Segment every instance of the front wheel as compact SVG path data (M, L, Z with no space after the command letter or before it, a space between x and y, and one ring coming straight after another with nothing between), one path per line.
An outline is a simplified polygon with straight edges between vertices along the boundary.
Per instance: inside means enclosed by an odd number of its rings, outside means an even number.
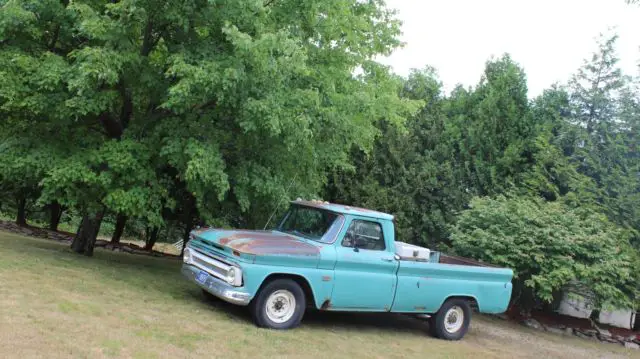
M251 302L251 311L255 324L260 327L274 329L290 329L298 326L301 321L305 311L306 305L306 299L302 288L294 281L290 279L277 279L266 284Z
M471 318L471 309L467 300L453 298L455 299L450 299L445 302L435 316L431 317L430 324L430 330L435 337L446 340L458 340L462 339L468 330Z

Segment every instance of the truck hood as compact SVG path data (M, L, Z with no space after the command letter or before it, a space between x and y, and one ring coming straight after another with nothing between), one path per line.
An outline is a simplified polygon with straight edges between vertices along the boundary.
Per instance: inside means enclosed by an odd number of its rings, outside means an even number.
M320 255L320 247L312 244L295 236L276 231L229 230L208 229L203 231L198 231L194 233L198 238L219 248L221 247L244 254L258 257L265 256L300 257L304 257L317 260Z

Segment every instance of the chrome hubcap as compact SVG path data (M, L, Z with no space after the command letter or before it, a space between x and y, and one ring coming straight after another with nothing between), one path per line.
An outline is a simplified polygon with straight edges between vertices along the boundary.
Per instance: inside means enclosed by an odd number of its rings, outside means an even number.
M455 333L460 330L463 325L464 321L464 312L461 307L457 306L453 306L446 312L445 317L445 321L444 325L447 332L451 333Z
M266 315L272 322L280 324L286 322L292 318L295 311L296 305L295 297L289 290L277 290L269 296L266 302Z

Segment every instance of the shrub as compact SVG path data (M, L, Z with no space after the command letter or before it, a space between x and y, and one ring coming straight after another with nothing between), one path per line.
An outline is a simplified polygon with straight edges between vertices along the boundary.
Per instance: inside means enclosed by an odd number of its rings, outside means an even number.
M515 198L499 197L494 199L488 198L476 198L471 201L471 209L462 212L457 223L452 229L452 246L457 254L512 268L515 273L512 303L527 309L540 302L551 303L564 289L582 289L593 308L612 307L633 307L636 290L636 265L635 251L629 248L628 237L624 230L610 223L604 215L589 209L581 208L570 208L560 202L549 202L528 198Z

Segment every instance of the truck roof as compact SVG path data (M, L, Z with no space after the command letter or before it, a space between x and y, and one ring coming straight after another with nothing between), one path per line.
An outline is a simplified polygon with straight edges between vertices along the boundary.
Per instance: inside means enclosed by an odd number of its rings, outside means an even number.
M311 201L301 200L300 199L290 202L293 204L323 209L338 213L355 215L374 218L379 219L388 220L392 220L394 219L393 215L368 209L345 205L313 200Z

